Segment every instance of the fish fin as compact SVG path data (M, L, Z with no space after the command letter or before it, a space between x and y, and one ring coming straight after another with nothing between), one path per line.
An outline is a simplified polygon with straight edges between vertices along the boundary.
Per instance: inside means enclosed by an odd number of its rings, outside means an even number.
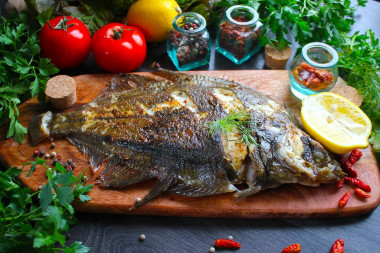
M139 87L148 85L150 82L154 82L157 81L152 78L150 78L138 75L130 74L121 74L114 76L108 84L99 95L96 99L101 98L108 96L113 93L123 92L122 91L135 89Z
M258 185L254 185L256 186L251 186L247 189L241 191L234 194L235 198L234 201L237 201L242 199L251 195L253 195L262 190L262 186Z
M145 197L140 201L135 203L135 205L129 210L132 210L140 207L150 201L154 199L161 194L167 191L175 182L174 177L169 176L165 175L167 176L161 176L153 187Z
M120 159L114 157L109 159L105 167L100 175L100 181L101 185L105 187L116 188L120 188L139 182L147 180L153 178L152 174L145 173L141 170L136 169L127 162L125 162Z
M187 79L185 78L191 79L191 75L175 71L172 71L167 69L161 68L159 63L154 62L151 66L155 71L155 75L156 74L165 78L171 81L176 81L179 79Z
M49 137L49 131L47 127L48 123L51 119L52 118L52 114L49 110L48 112L35 116L31 121L28 128L29 135L33 146L36 145L43 140Z
M67 138L72 144L76 146L87 156L91 166L93 167L94 172L96 172L102 164L108 157L107 153L103 150L100 148L104 145L102 145L101 140L97 140L96 138L91 138L86 135L80 134L76 135L75 135L67 137Z

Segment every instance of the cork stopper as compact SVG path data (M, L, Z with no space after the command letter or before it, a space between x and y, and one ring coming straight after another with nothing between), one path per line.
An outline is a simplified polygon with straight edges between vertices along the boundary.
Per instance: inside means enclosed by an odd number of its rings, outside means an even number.
M291 47L288 47L283 50L279 50L267 44L265 47L265 64L271 69L285 69L287 62L291 56L292 55L292 51Z
M48 102L49 100L55 108L59 109L63 109L67 108L71 106L75 103L76 99L76 84L73 78L69 76L65 75L58 75L48 80L46 88L45 93L48 98Z

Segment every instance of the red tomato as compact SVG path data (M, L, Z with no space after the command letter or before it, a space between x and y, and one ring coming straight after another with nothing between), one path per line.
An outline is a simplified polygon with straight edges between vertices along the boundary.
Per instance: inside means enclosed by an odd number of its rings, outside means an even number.
M133 26L127 26L121 23L111 23L104 26L95 33L92 39L92 51L96 62L103 70L116 73L125 72L130 72L138 68L145 60L147 50L146 47L146 42L143 33Z
M59 16L47 22L43 27L40 33L39 41L41 49L41 54L43 57L50 58L53 64L60 69L68 69L80 65L88 56L91 49L91 36L86 26L78 19L67 16Z

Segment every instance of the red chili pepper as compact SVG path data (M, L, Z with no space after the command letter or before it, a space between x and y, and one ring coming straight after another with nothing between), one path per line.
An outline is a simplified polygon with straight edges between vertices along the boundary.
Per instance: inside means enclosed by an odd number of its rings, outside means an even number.
M339 201L338 204L339 207L344 208L342 207L346 206L347 203L351 195L351 191L349 190L348 190Z
M362 155L362 152L360 150L356 149L352 151L350 155L348 160L352 163L350 164L354 164Z
M357 177L357 173L353 167L351 162L346 158L342 158L341 161L342 168L350 177L355 178Z
M357 187L358 187L367 192L371 192L371 187L367 184L360 180L356 178L349 177L345 177L345 181L348 181L355 185Z
M357 195L361 198L368 198L372 196L368 193L359 188L355 188L355 191Z
M340 239L336 240L332 246L331 251L330 253L344 253L344 241L341 237Z
M281 253L299 253L301 250L301 245L297 243L295 244L290 245L282 250Z
M231 248L229 249L237 248L241 248L241 245L237 242L232 240L226 239L217 239L214 244L215 244L216 247L221 248Z
M338 189L343 187L345 179L343 177L341 180L336 183L336 186Z

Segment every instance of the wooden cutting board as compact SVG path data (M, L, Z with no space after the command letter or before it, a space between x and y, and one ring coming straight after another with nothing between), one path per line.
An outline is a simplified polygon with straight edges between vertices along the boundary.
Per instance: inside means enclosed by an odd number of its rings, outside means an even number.
M358 177L369 184L372 188L371 197L367 199L360 199L353 194L346 207L338 208L338 201L348 189L354 190L352 186L346 185L342 189L337 189L334 184L315 187L309 187L295 184L283 185L277 188L265 190L239 201L233 201L233 194L226 194L196 198L186 197L168 194L162 195L153 201L132 212L128 210L134 203L137 197L142 198L154 184L154 180L134 185L121 190L100 189L96 184L89 194L92 200L84 204L76 202L75 207L77 211L105 213L118 213L144 215L189 216L198 217L229 217L252 218L283 217L310 217L343 216L356 215L370 212L380 204L380 182L379 169L371 147L363 150L363 156L354 166L358 173ZM268 95L280 103L284 103L298 117L301 102L291 94L289 87L288 71L282 70L240 70L238 71L207 71L189 72L226 78L237 81L250 86ZM79 173L89 165L85 156L74 146L69 143L65 138L55 139L56 147L51 151L50 146L50 141L46 141L35 147L30 146L29 138L25 138L24 142L21 146L10 139L4 139L5 131L3 127L0 146L0 160L7 166L14 166L21 167L25 162L33 160L33 151L37 149L44 150L50 153L54 151L62 156L62 162L71 159L76 163L75 175ZM75 105L66 111L74 110L80 106L88 103L96 97L106 85L113 75L107 74L83 75L74 77L77 84L77 100ZM20 112L20 122L27 127L32 117L44 112L42 108L34 98L22 104L19 108ZM26 167L20 177L21 181L33 190L46 182L45 169L40 167L27 179L25 176L30 167ZM361 100L355 89L349 87L340 79L334 91L360 104ZM96 176L88 171L89 183L96 183ZM138 73L146 75L151 75L151 73ZM51 164L52 158L47 163Z

